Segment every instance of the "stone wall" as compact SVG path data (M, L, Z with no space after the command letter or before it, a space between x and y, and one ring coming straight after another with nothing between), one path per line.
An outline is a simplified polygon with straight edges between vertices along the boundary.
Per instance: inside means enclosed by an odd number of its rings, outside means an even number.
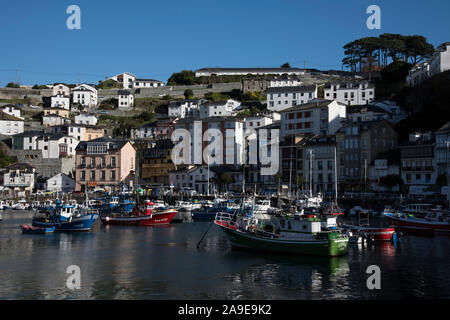
M69 175L75 168L75 157L71 157L58 159L54 159L42 158L42 150L10 150L8 155L17 157L17 162L22 163L26 163L34 167L36 171L37 176L42 176L46 178L49 178L61 172Z

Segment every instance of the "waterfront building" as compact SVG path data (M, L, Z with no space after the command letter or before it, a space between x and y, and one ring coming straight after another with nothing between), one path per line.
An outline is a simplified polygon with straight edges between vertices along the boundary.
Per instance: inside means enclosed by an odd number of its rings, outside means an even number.
M305 141L303 148L303 179L308 189L315 193L319 192L323 194L327 193L334 196L336 187L336 174L335 160L337 156L336 143L336 137L333 135L319 135Z
M191 166L189 167L171 171L169 175L170 184L174 187L174 191L183 191L183 189L192 189L199 193L204 194L208 194L208 175L209 177L209 194L213 194L214 188L214 183L216 180L216 174L212 170L208 170L208 165L203 165L201 166Z
M368 169L371 162L372 163L378 154L397 149L398 139L398 135L390 123L384 120L365 121L361 122L354 121L346 124L336 132L338 171L338 177L339 187L347 191L364 190L368 187L369 177Z
M324 95L325 99L330 100L335 100L343 104L348 105L364 105L372 102L375 98L375 85L372 83L364 81L364 82L339 83L326 85L324 89Z
M407 140L402 142L399 146L401 157L401 174L404 184L409 190L409 194L419 194L430 191L431 186L435 184L437 176L437 171L435 167L434 155L435 141L434 133L429 132L415 132L410 134Z
M21 197L30 196L35 186L35 169L31 165L24 163L15 163L5 168L3 176L3 187L7 192L9 197Z
M155 184L159 185L168 186L169 184L169 173L175 169L174 165L171 158L171 154L173 146L173 142L167 139L165 140L156 140L154 146L150 148L146 151L144 156L142 160L142 166L141 177L149 183L155 185Z
M309 85L307 86L299 86L277 87L271 87L267 89L267 109L273 111L279 112L299 105L306 104L317 98L317 85Z
M53 192L62 192L67 193L71 192L75 190L76 183L74 179L63 173L59 173L54 176L48 179L46 185L46 191Z
M130 173L135 171L135 149L129 141L112 139L105 137L88 141L83 141L79 143L76 149L76 168L75 179L77 183L77 191L92 190L96 188L102 188L108 191L118 191L122 182Z
M368 171L369 178L370 182L370 189L375 191L384 192L400 192L400 178L401 180L400 171L400 154L399 150L390 150L390 151L378 154L370 165Z
M443 126L435 132L436 145L435 146L435 155L436 173L438 181L439 182L447 180L447 200L450 200L450 121Z
M11 115L4 112L0 112L0 134L7 135L12 135L24 132L24 120L20 118Z

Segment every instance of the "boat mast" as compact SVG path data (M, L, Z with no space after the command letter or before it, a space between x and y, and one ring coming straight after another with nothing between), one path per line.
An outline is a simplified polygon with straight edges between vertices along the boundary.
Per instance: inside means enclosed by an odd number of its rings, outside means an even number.
M334 162L335 184L335 198L336 204L337 206L338 198L338 192L337 175L337 144L334 149Z
M309 171L310 175L310 197L312 197L312 188L313 190L312 184L313 172L312 174L313 166L312 159L313 155L313 151L314 150L310 149L310 173Z

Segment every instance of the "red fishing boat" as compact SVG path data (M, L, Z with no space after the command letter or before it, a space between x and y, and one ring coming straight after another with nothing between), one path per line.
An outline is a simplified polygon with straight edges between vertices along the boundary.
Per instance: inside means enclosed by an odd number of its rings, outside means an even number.
M129 225L150 226L171 224L170 223L178 211L174 209L159 210L154 208L155 204L147 200L146 199L143 203L133 208L131 213L117 214L108 214L99 216L103 224Z
M394 228L382 228L364 227L349 225L343 225L343 229L344 228L352 232L352 233L364 238L369 239L376 241L392 241L395 230Z
M423 218L419 218L414 216L414 215L403 212L384 213L384 215L392 225L396 228L406 231L426 233L439 233L450 234L450 212L441 210L430 210L427 215Z

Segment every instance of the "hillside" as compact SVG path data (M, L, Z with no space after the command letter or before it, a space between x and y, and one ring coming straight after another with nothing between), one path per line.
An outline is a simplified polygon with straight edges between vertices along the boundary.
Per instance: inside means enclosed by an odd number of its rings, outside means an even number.
M408 133L414 131L436 131L450 120L450 71L448 71L437 75L425 81L415 88L406 87L399 91L394 98L398 104L403 106L411 113L410 117L402 121L396 125L396 129L399 135L400 140L405 139Z

